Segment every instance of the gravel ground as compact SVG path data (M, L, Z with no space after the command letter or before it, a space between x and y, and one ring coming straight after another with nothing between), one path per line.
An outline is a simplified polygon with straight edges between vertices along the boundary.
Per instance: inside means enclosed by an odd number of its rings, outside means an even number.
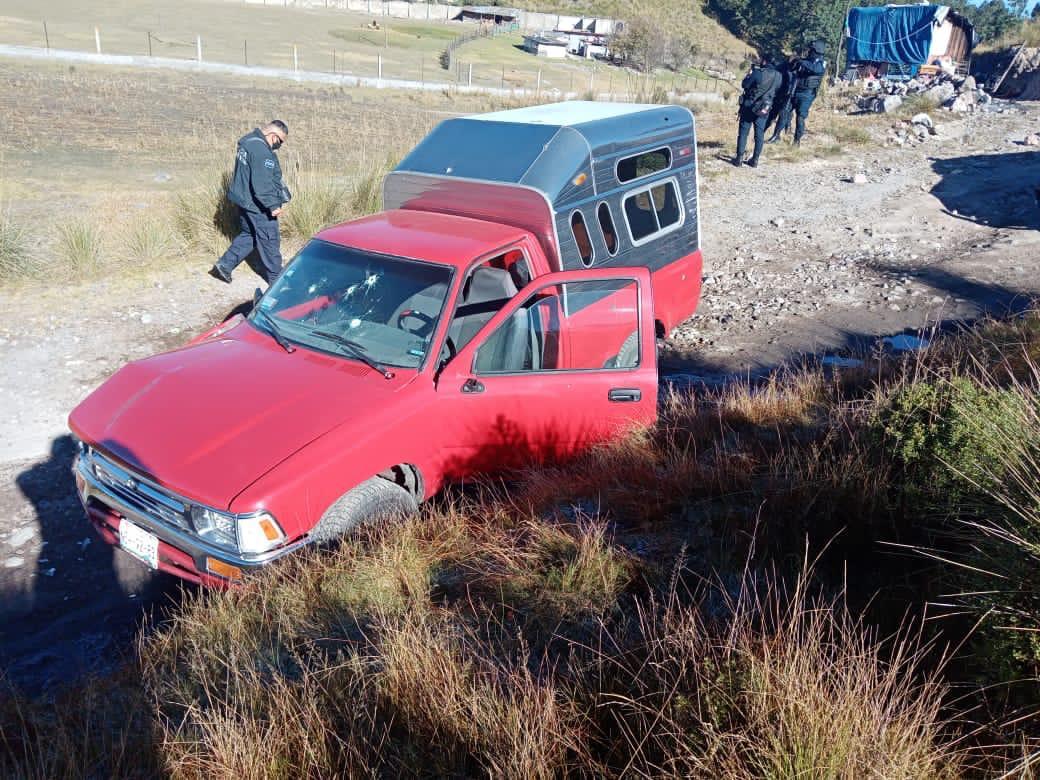
M705 262L702 302L696 315L674 332L664 359L670 372L759 373L804 353L864 347L879 336L964 319L1026 303L1026 296L1037 290L1040 261L1040 206L1036 190L1040 185L1040 152L1020 144L1025 135L1038 127L1038 104L1001 105L988 112L954 120L945 111L934 112L939 134L913 146L868 146L846 155L737 170L718 157L702 161L705 171L729 169L729 175L710 178L702 187L701 213Z
M916 145L862 146L854 153L814 159L811 135L795 161L781 161L791 151L774 147L760 169L737 169L702 149L703 300L696 315L678 329L662 349L663 375L670 382L760 373L803 354L869 348L879 337L1023 305L1040 287L1040 215L1035 190L1040 184L1040 153L1018 143L1038 126L1040 105L1020 104L957 120L936 114L939 134ZM64 419L71 408L122 363L180 343L251 299L257 279L243 267L230 287L206 277L204 260L192 264L68 286L0 288L0 396L6 400L0 413L0 593L0 662L11 679L35 691L87 671L102 671L123 648L144 615L179 595L179 586L164 577L151 576L122 553L95 540L76 502L69 470L72 454Z

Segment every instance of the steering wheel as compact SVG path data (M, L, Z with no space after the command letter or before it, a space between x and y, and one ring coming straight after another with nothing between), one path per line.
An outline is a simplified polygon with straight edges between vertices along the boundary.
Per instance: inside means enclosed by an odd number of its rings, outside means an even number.
M432 327L435 321L434 318L422 312L411 309L405 309L398 315L397 322L397 327L402 330L406 330L420 336L422 328L406 328L403 324L404 320L411 318L419 320L422 324L428 328Z

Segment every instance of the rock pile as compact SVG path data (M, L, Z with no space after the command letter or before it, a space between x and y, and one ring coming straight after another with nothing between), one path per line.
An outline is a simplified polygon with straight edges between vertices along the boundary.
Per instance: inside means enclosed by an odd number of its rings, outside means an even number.
M966 112L974 110L976 106L991 103L991 96L977 85L974 78L954 76L942 72L930 79L912 79L902 82L870 79L864 82L864 93L856 101L857 109L879 113L889 113L899 108L908 95L920 95L929 102L955 112Z
M907 121L896 123L889 130L884 145L913 146L926 141L939 135L940 129L927 113L919 113Z

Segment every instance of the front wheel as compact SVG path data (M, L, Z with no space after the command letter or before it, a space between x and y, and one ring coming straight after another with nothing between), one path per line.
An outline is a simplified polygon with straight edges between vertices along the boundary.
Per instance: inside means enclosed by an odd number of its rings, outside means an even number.
M362 525L388 518L397 518L414 514L417 510L416 500L407 490L380 477L372 477L346 493L329 507L310 534L312 540L321 544L335 541Z

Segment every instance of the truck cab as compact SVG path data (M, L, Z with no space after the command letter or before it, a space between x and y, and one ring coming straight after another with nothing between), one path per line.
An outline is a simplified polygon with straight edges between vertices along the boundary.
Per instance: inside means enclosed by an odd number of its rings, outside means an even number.
M231 319L182 348L125 365L71 412L69 424L81 447L73 470L87 515L102 537L157 569L220 587L306 544L330 541L375 516L411 510L450 481L528 463L565 458L655 421L657 397L656 337L693 312L699 291L700 254L696 244L696 161L691 116L684 108L576 103L539 107L444 122L388 176L384 187L385 211L319 232L257 302L250 316ZM638 137L638 144L616 140L608 155L604 122ZM506 167L489 158L494 149L511 154Z

